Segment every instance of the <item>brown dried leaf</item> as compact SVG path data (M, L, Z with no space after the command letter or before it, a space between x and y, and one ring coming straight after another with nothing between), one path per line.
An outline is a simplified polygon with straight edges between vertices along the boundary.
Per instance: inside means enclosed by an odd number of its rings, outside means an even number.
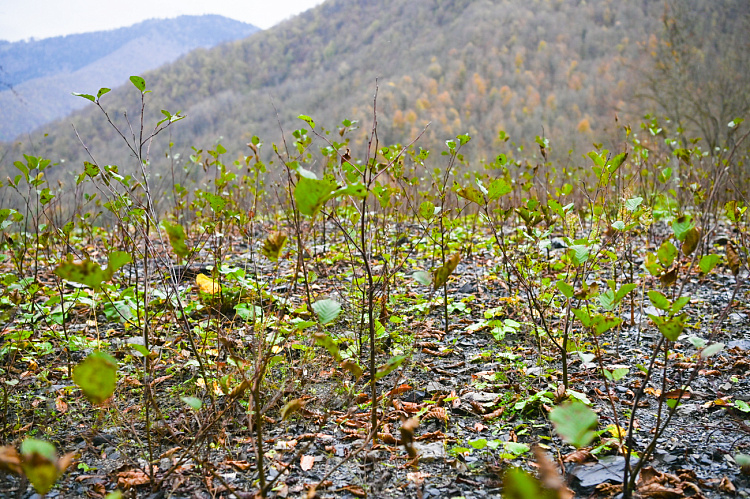
M500 408L488 414L483 415L483 419L486 421L492 420L493 419L498 418L503 414L505 407L500 407Z
M693 227L686 234L685 239L682 245L682 251L685 256L688 256L693 253L697 246L700 240L701 234L700 229Z
M118 487L124 489L146 484L150 482L148 475L142 471L133 469L135 470L128 470L118 473Z
M280 415L283 421L285 420L293 414L297 412L304 406L306 402L302 399L297 398L291 401L284 405L284 406L281 410Z
M574 492L565 485L555 464L550 460L546 452L540 446L535 446L533 450L539 470L539 477L542 483L545 488L557 492L558 499L572 499L574 496Z
M663 287L667 287L673 285L677 280L677 271L678 267L675 267L660 276L660 281Z
M735 486L733 484L728 478L727 476L723 476L718 486L718 490L722 492L734 495L737 491Z
M731 241L728 241L726 247L726 251L727 261L728 265L734 276L736 276L739 274L740 266L740 260L739 255L736 249Z
M252 464L245 460L226 460L225 464L236 468L242 471L249 470L252 466Z
M21 474L20 457L16 449L11 446L0 447L0 469L9 472L19 475Z
M419 418L409 418L404 422L400 428L401 437L401 441L411 460L417 458L417 452L413 445L414 441L414 434L420 423Z
M590 449L585 448L581 448L570 453L563 457L563 462L579 463L579 464L587 462L595 461L595 457L591 454Z

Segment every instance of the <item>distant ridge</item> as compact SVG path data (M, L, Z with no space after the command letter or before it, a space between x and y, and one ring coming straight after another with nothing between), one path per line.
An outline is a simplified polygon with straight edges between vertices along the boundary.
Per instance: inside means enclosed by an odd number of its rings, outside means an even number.
M653 103L641 97L653 61L648 50L661 37L664 0L615 1L599 0L328 0L320 5L250 37L205 50L195 50L176 61L144 74L148 90L146 123L157 123L163 109L188 116L171 129L169 142L161 137L151 148L152 169L157 174L173 166L162 153L170 142L183 163L195 149L211 150L219 141L234 159L242 159L252 135L280 144L281 128L288 138L294 130L306 125L297 118L300 114L311 116L320 127L335 131L343 119L358 120L361 127L351 135L353 149L365 147L373 116L373 97L377 80L377 120L380 145L410 142L426 128L417 145L434 152L429 161L437 167L446 140L467 132L473 139L465 149L466 159L476 166L481 159L491 161L501 153L518 158L539 155L539 143L550 140L545 150L551 160L586 169L590 161L581 156L597 145L612 150L621 149L625 124L637 128L644 115L653 112ZM71 127L72 122L98 162L123 166L132 162L129 153L92 104L5 146L6 163L30 152L64 165L56 171L77 171L88 158ZM137 115L139 94L130 83L107 94L101 103L120 126L127 126L122 114ZM73 86L78 92L95 93L102 82L80 83ZM715 4L708 0L692 0L707 7Z
M190 51L199 48L210 48L225 42L245 38L260 29L255 26L217 15L183 16L171 19L152 19L124 28L29 41L11 42L0 41L0 134L0 140L10 140L83 107L86 102L71 95L71 90L105 86L114 87L126 82L129 76L142 73L173 61Z

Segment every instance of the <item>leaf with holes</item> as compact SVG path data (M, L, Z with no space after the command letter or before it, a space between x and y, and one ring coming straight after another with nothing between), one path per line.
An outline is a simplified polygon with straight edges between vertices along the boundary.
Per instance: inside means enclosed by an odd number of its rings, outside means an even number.
M674 261L678 253L676 247L669 241L664 241L657 252L657 256L662 266L666 267L670 267Z
M690 231L695 228L695 224L691 216L687 215L682 215L672 222L672 226L675 236L678 241L684 241Z
M129 78L131 82L141 93L145 93L146 91L146 86L145 81L142 77L138 76L132 76Z

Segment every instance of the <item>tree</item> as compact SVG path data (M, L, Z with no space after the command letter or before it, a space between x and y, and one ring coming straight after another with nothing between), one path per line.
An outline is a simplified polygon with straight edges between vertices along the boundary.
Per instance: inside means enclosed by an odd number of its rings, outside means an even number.
M646 77L646 96L656 107L656 112L667 117L686 147L691 137L703 137L712 155L722 146L732 147L735 128L727 125L734 119L747 117L750 110L750 94L747 90L750 77L750 0L666 0L661 38L649 44L650 55L653 61L653 69Z

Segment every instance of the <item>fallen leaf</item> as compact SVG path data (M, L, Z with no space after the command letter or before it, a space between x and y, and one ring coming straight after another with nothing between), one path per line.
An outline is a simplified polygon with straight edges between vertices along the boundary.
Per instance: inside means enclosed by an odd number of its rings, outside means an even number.
M21 474L20 456L14 446L4 446L0 448L0 470L7 471L19 475Z
M117 483L119 488L127 489L133 487L149 483L150 480L147 474L140 470L133 469L135 470L129 470L118 473L118 479Z
M586 448L582 448L572 452L568 454L563 457L563 462L579 463L579 464L587 462L595 461L594 457L591 453L590 449Z
M315 462L315 458L313 456L307 455L303 455L300 459L300 465L303 471L309 471L313 466Z
M721 480L718 486L719 491L733 495L737 492L736 488L726 475Z
M240 470L243 471L250 469L253 465L247 461L243 460L229 460L224 462L226 463L224 464L231 466Z
M196 276L196 283L198 286L200 291L207 294L212 295L218 294L221 290L221 286L215 281L211 278L201 273Z

